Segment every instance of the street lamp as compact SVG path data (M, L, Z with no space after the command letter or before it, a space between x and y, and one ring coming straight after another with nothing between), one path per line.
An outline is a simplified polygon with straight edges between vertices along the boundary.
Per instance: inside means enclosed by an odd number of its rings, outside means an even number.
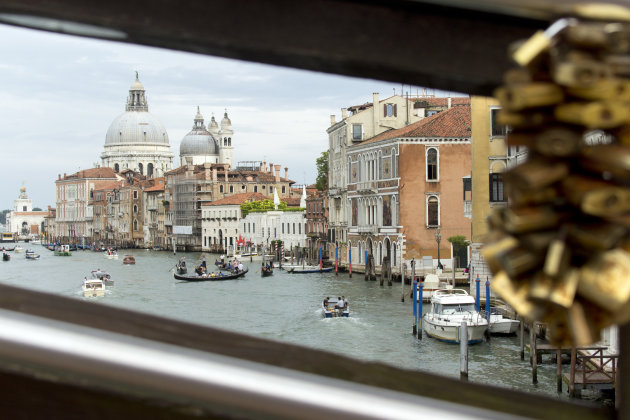
M437 267L441 269L442 267L442 265L440 259L440 244L441 238L440 227L438 227L435 236L437 244L438 258L438 263Z

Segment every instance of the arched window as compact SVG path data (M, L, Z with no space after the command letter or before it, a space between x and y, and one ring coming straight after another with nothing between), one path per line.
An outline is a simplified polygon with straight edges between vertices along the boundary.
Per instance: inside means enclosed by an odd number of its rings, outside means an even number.
M438 154L437 149L431 148L427 150L426 160L427 158L426 173L426 181L438 181Z
M119 165L117 162L114 166L114 169L117 174L119 171Z
M224 192L223 185L220 185L219 192L222 193Z
M134 218L133 225L133 230L136 231L138 230L138 221L135 219Z
M439 199L435 196L429 196L427 200L427 225L430 227L439 227Z
M150 162L147 166L147 176L152 177L154 172L154 165L151 163Z
M135 205L133 207L133 213L138 213L138 207L139 206Z
M232 137L228 138L228 146L231 146L231 138Z
M140 174L144 174L143 171L143 165L144 164L140 163L138 165L139 172Z

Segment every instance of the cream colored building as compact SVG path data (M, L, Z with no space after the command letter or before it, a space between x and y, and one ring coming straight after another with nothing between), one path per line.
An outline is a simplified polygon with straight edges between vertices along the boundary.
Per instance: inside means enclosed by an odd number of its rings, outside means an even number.
M493 98L474 96L471 98L472 122L471 127L473 140L472 149L472 228L471 261L473 279L478 275L483 279L492 277L490 271L481 257L480 252L484 239L488 232L487 219L494 207L507 207L507 198L503 186L503 173L508 165L508 150L506 144L507 127L499 125L495 120L500 107L497 100Z

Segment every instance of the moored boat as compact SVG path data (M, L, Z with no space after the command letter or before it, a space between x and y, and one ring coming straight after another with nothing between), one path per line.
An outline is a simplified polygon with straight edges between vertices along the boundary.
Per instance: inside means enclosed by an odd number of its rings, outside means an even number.
M423 316L422 327L427 335L442 341L453 343L459 342L459 328L464 321L467 326L468 340L469 344L478 343L482 341L488 327L488 321L475 309L475 299L462 289L445 289L438 290L432 295L430 310Z
M236 273L229 274L225 274L221 272L213 272L205 274L201 274L195 273L195 275L182 275L174 274L174 278L180 280L195 282L204 281L218 281L236 279L244 276L248 271L247 267L243 270Z
M491 314L489 328L490 334L503 335L512 335L516 333L520 326L520 321L503 317L503 314Z
M18 245L14 247L14 252L17 253L21 253L25 252L25 250L22 246Z
M97 278L93 278L89 279L85 278L82 286L82 290L84 297L97 297L105 295L105 284L101 279Z
M344 298L333 298L328 297L323 300L322 305L322 315L326 318L345 317L349 317L350 313L349 306L347 302ZM343 305L340 304L342 301Z
M321 273L328 272L332 271L334 267L324 267L308 265L302 266L284 266L283 264L283 268L289 273L298 274L317 273Z
M131 255L125 255L123 258L123 264L128 265L134 265L136 262L135 257Z
M54 255L57 256L71 256L70 246L68 245L56 245L54 249Z
M434 274L429 274L425 276L423 283L423 293L422 298L423 302L430 302L432 296L437 290L446 289L453 289L453 286L446 280L440 279L438 275ZM416 289L419 290L419 284ZM418 295L417 299L420 297Z

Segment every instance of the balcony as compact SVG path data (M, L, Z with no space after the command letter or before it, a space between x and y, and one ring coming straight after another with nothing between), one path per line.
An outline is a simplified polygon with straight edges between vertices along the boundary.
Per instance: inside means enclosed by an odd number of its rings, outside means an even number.
M378 191L377 187L377 183L374 181L364 181L366 182L361 182L357 183L357 192L360 194L376 194Z
M372 225L368 226L358 226L356 231L360 234L377 234L378 232L378 226L376 225Z
M331 197L335 197L340 196L347 191L347 188L337 187L333 187L328 189L328 195Z

